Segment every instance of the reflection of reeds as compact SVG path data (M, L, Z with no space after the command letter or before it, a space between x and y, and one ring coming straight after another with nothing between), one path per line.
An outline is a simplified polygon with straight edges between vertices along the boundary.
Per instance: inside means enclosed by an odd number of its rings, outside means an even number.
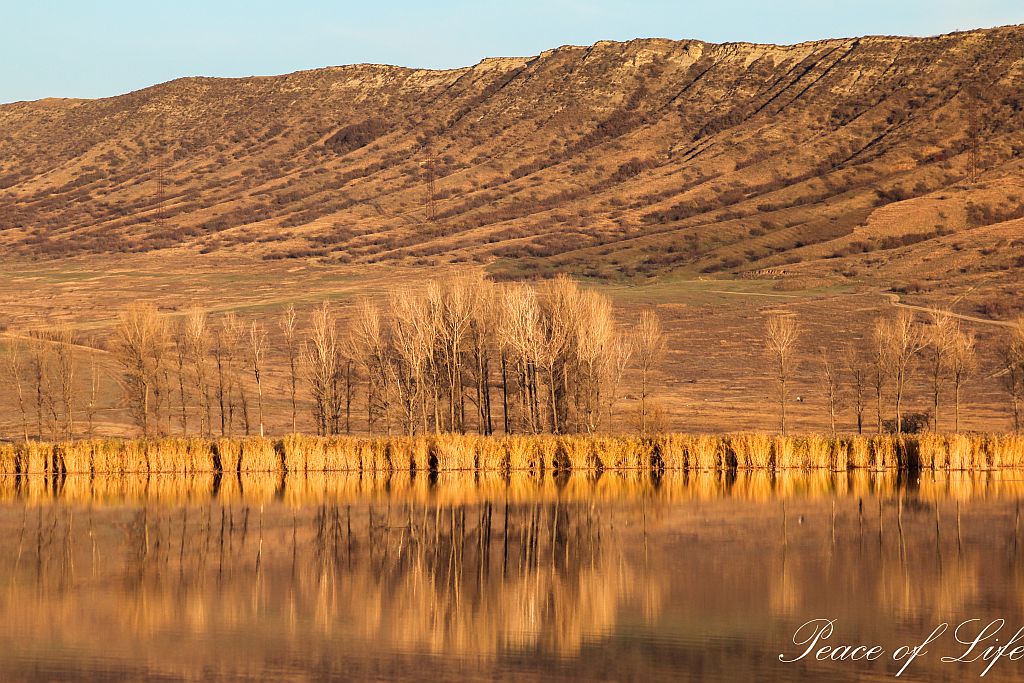
M0 444L0 474L143 473L355 472L555 471L608 470L749 470L824 469L842 472L851 469L889 470L896 469L983 470L1024 466L1024 435L942 434L825 437L820 435L789 436L743 433L726 435L665 434L648 437L629 435L533 435L490 437L452 434L412 437L322 437L290 435L278 440L259 437L206 439L178 438L127 440L86 440L73 442Z
M778 499L813 499L843 496L894 498L909 494L925 500L962 500L1024 497L1024 482L1014 470L956 471L928 470L911 479L898 470L873 471L860 469L837 472L821 469L776 471L762 469L723 471L666 470L662 472L642 470L551 472L546 473L481 471L428 474L404 472L287 472L269 476L263 472L166 474L0 476L0 502L13 500L34 505L152 503L177 503L215 499L221 503L242 502L254 505L279 501L296 507L322 501L356 504L369 501L453 505L491 501L530 502L574 501L582 503L628 501L640 499L671 501L733 499L763 501Z

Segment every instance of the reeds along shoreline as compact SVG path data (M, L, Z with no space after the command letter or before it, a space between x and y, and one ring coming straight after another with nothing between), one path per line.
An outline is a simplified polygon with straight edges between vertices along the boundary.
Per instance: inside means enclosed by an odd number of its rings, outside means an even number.
M903 469L983 470L1024 467L1024 434L941 434L825 437L820 435L788 436L747 433L727 435L696 435L669 433L646 437L597 435L487 437L450 434L420 437L319 437L295 434L276 439L255 437L210 439L188 438L84 440L58 443L32 442L0 445L0 474L55 474L202 473L363 472L368 473L399 472L515 471L672 470L710 471L715 470L865 469L875 471Z

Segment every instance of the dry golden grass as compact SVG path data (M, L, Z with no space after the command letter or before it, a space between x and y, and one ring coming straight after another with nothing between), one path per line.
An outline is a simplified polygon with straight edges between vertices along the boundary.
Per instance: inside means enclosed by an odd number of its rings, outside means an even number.
M633 435L532 435L491 437L451 434L414 437L321 437L293 434L278 440L260 437L206 439L175 438L127 440L101 439L53 443L39 442L0 444L0 474L104 474L289 473L357 472L377 476L415 472L544 472L591 471L642 472L684 470L700 471L733 470L778 471L794 469L830 470L837 472L864 469L879 472L899 469L978 470L1024 467L1024 434L932 434L862 437L790 436L744 433L721 436L668 433L649 437Z

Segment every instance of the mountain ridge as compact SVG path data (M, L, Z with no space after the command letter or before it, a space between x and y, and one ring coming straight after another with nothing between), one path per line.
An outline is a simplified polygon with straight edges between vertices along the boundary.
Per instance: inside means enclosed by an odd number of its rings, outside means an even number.
M783 267L841 279L845 271L887 286L903 278L890 262L948 234L962 235L967 249L993 249L977 229L1023 218L1019 188L1024 164L1024 26L1010 26L923 37L875 36L810 41L787 46L648 38L552 48L532 57L494 57L457 69L435 70L379 65L350 65L247 78L187 77L110 98L0 105L0 253L16 259L130 252L175 252L321 260L329 263L480 264L499 277L545 276L560 270L598 278L654 277L666 274L743 274ZM1019 274L1012 239L1006 277ZM972 272L944 274L966 283Z

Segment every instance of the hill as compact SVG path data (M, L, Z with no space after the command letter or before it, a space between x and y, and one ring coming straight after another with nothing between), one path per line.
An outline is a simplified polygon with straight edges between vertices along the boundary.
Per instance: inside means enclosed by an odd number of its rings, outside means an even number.
M60 258L74 255L164 251L359 264L379 262L418 266L465 262L483 264L497 277L544 275L563 270L598 278L730 274L840 278L921 289L987 282L991 293L1017 278L1024 263L1022 167L1024 160L1024 27L1014 26L927 38L875 37L819 41L789 46L650 40L561 47L530 58L487 59L472 67L441 72L366 64L246 79L187 78L103 100L51 100L0 106L0 252L10 257ZM1006 298L993 295L1000 315L1016 312Z

